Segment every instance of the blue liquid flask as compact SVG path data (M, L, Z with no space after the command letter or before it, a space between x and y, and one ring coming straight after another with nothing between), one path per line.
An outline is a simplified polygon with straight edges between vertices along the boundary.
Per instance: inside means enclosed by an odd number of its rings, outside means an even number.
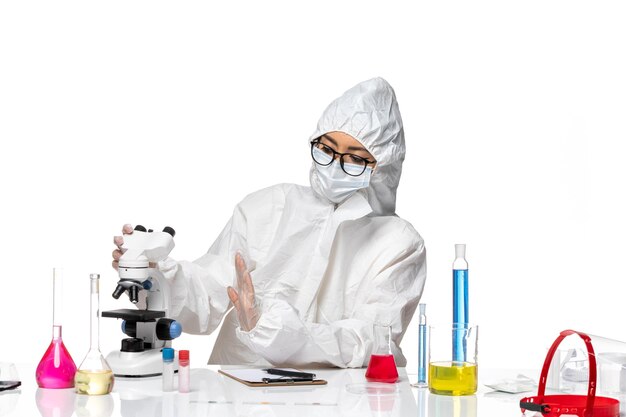
M465 258L465 254L466 244L455 244L455 259L453 263L453 336L453 361L462 362L466 362L466 349L464 337L464 330L468 328L469 319L468 300L468 264Z

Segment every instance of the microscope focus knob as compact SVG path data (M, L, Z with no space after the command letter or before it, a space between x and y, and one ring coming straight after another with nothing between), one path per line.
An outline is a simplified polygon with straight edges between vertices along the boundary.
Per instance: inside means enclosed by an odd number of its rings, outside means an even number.
M137 323L137 322L132 321L122 320L121 328L123 333L132 338L136 337Z
M121 347L121 352L144 352L144 343L143 339L135 338L126 338L122 340Z
M172 227L168 226L166 226L165 228L164 226L163 232L170 234L173 238L174 237L176 232L175 231Z
M180 336L182 332L182 327L180 323L175 320L166 318L162 318L158 320L156 327L156 335L159 340L172 340Z

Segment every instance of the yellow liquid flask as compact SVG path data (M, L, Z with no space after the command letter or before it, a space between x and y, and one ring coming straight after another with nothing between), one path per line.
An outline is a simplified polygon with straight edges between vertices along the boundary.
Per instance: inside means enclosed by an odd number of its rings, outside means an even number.
M430 391L436 394L451 395L469 395L474 394L477 390L477 365L473 363L463 362L435 362L429 364L429 371Z
M90 317L90 349L82 363L80 365L74 380L76 392L79 394L92 395L103 395L108 394L112 391L114 383L114 377L113 372L100 351L99 342L99 317L100 313L99 308L99 274L90 274L90 308L91 312Z
M428 385L431 393L442 395L472 395L477 391L478 381L477 346L478 326L453 325L442 328L430 326L429 331L429 350ZM454 361L455 349L459 347L459 339L462 343L464 361Z

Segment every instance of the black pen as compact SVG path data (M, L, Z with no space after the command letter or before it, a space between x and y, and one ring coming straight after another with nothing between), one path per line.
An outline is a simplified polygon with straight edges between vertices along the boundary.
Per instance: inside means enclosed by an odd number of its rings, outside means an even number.
M301 372L297 372L279 369L269 368L271 369L262 369L269 374L276 375L291 377L298 378L309 378L313 379L317 376L316 375L312 373Z
M263 378L262 380L265 384L276 383L285 383L292 384L296 382L312 382L314 378L278 378L274 379L270 378Z

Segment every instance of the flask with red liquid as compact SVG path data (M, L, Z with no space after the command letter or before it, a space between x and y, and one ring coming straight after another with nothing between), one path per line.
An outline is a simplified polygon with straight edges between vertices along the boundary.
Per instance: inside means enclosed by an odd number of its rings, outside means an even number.
M391 349L390 343L391 339L391 326L386 326L374 325L374 346L365 376L368 381L373 382L395 383L398 379L398 374L395 362Z
M53 330L52 341L40 361L36 370L36 379L37 383L40 388L50 388L54 389L71 388L74 386L74 378L77 368L70 354L63 343L62 336L61 314L62 300L61 296L62 292L62 270L55 268L53 271Z

